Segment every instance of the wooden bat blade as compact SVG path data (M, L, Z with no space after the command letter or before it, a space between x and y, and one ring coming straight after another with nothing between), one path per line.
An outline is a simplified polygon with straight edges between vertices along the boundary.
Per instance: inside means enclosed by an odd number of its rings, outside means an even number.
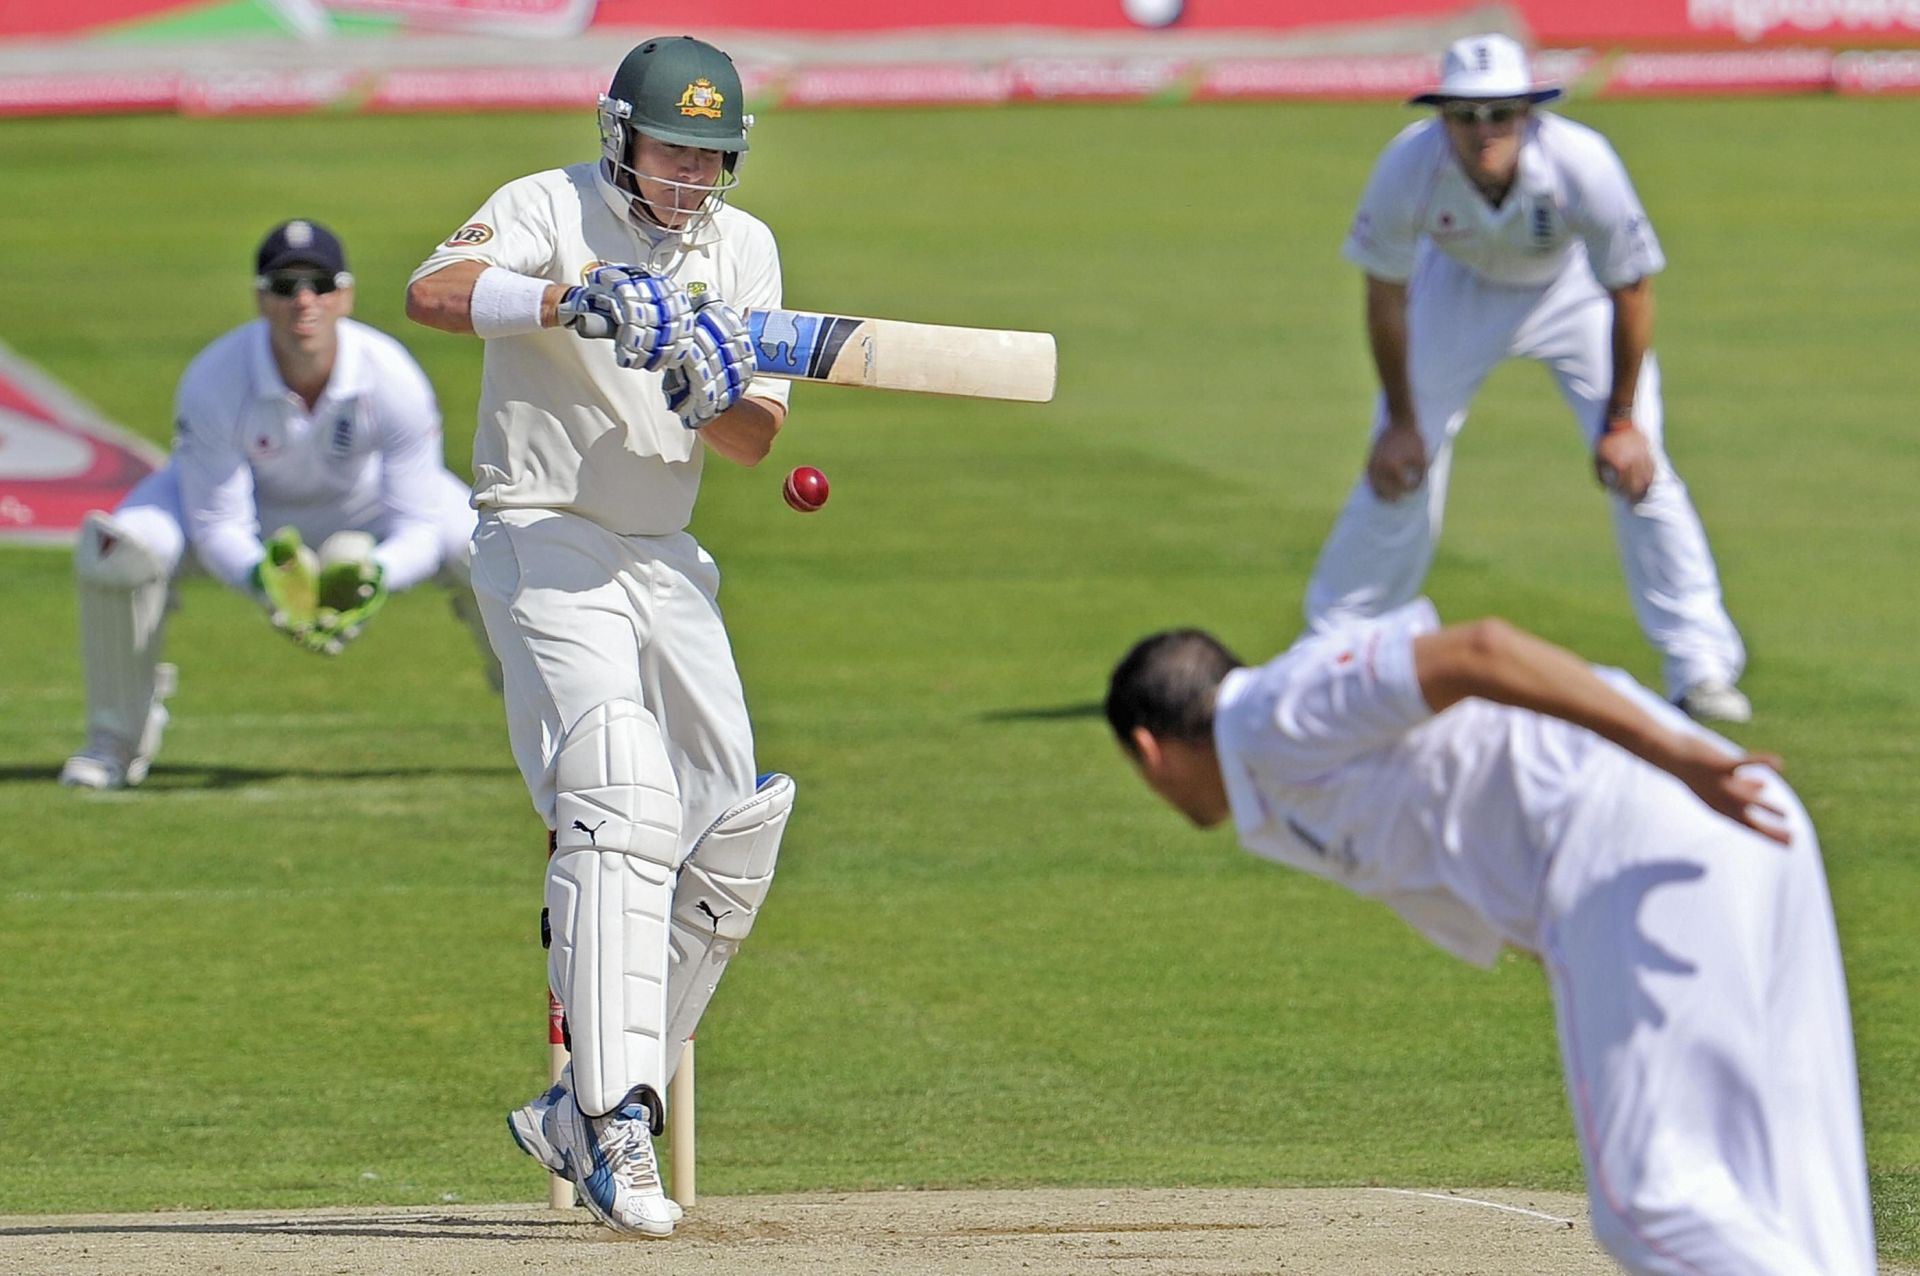
M1034 402L1050 402L1055 390L1057 360L1055 338L1049 333L971 328L787 310L750 311L748 320L758 373L777 377L901 391Z

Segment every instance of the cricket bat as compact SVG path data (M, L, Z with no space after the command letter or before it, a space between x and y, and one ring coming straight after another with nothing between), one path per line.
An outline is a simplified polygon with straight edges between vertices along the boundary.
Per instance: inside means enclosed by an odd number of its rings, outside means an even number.
M775 377L910 392L1040 402L1052 400L1056 378L1056 344L1051 333L970 328L779 309L748 312L747 316L758 373Z

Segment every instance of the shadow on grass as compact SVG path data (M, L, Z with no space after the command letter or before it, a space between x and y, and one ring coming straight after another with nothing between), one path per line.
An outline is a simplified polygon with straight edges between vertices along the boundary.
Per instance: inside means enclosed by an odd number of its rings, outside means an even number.
M518 771L510 765L447 767L420 766L352 769L309 767L262 768L221 766L158 765L153 768L139 792L234 789L286 780L360 782L372 780L402 780L433 777L518 777ZM55 783L59 774L59 764L0 767L0 783Z
M231 1235L473 1240L493 1242L550 1241L542 1232L557 1227L578 1228L592 1220L583 1211L573 1217L548 1219L531 1217L484 1219L447 1214L421 1215L310 1217L222 1221L187 1218L176 1222L148 1221L117 1223L54 1224L0 1228L0 1238L154 1235Z
M982 713L977 720L984 722L1031 722L1088 719L1104 717L1104 702L1090 701L1048 706L995 710Z

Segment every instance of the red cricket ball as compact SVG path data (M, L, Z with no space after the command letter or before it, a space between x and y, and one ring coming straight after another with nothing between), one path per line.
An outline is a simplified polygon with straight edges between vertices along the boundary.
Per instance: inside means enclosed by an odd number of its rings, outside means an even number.
M825 475L818 469L808 466L800 466L791 471L786 477L783 487L783 495L786 502L791 508L804 513L820 510L828 500L829 484Z

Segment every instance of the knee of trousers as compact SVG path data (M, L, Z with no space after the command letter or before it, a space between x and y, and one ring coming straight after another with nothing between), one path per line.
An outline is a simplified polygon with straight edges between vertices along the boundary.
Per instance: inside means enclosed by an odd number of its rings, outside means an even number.
M75 572L81 582L98 587L131 591L166 581L170 577L172 565L159 548L149 545L125 523L106 513L95 511L85 516L75 550Z
M1822 1276L1801 1246L1732 1183L1712 1174L1699 1193L1612 1201L1593 1199L1590 1223L1596 1240L1627 1272L1680 1276Z
M792 778L776 772L763 779L752 796L734 805L701 834L682 866L673 901L671 934L672 968L668 991L668 1047L691 1035L736 947L749 933L770 890L780 846L797 791Z
M681 826L678 792L656 719L636 701L615 700L593 707L567 731L555 756L556 815L555 844L545 890L554 938L548 967L552 986L567 1011L574 1054L576 1092L583 1110L594 1116L614 1109L637 1085L664 1091L663 1035L668 967L668 928Z

